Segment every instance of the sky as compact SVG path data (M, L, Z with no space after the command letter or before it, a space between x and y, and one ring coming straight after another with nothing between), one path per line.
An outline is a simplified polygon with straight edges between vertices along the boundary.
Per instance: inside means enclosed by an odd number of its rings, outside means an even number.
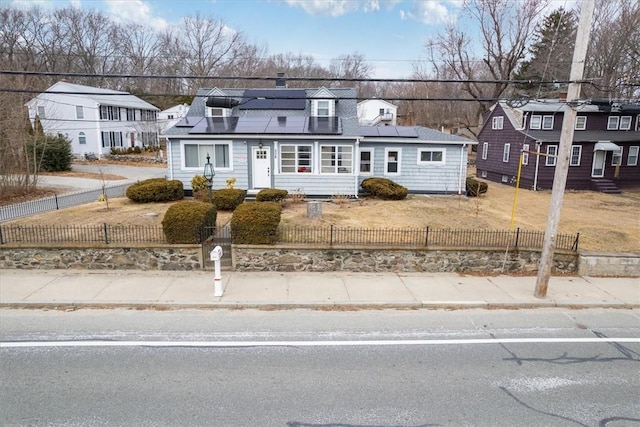
M98 10L104 12L119 22L132 22L145 23L159 29L178 23L183 16L194 16L198 11L203 16L218 19L232 29L243 33L250 44L266 47L269 55L290 53L312 56L322 67L328 67L330 60L342 55L361 54L373 68L373 78L409 78L414 65L421 62L426 65L427 53L425 46L428 38L443 30L447 22L455 23L463 0L13 0L13 4L32 5L55 8L70 6ZM576 0L553 0L562 3L572 3Z

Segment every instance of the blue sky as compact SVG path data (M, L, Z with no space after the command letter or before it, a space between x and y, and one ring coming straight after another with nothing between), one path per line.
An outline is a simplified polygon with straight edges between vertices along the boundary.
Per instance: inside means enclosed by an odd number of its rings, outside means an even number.
M27 6L36 4L54 8L72 6L103 11L119 22L131 21L148 24L159 29L178 23L183 16L194 15L199 11L203 16L217 18L234 30L242 32L249 43L267 47L269 55L287 53L310 55L321 65L327 67L331 59L343 55L358 53L363 55L374 69L373 78L409 78L414 64L426 60L427 52L424 46L427 38L442 30L447 22L455 22L463 0L13 0L14 4ZM555 7L564 5L568 7L577 0L551 0Z

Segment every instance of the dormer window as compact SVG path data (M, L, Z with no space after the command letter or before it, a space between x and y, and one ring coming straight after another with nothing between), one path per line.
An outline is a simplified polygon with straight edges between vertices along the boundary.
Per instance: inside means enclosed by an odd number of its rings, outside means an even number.
M228 117L229 115L229 109L225 108L213 107L207 107L207 117Z
M318 117L328 117L333 116L333 108L334 100L329 100L324 99L322 100L313 100L315 114L314 115Z

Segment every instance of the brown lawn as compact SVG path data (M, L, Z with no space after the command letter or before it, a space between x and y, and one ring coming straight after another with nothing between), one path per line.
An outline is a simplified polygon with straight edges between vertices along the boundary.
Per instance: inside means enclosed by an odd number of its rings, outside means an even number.
M283 210L282 223L289 225L330 225L356 227L419 227L465 229L477 228L499 230L509 230L515 193L515 188L490 182L486 196L479 198L468 198L456 195L442 196L425 196L413 195L403 201L383 201L371 199L362 199L353 201L335 200L322 202L322 218L317 220L307 219L307 203L287 203ZM580 250L616 252L640 252L640 190L624 192L621 196L609 195L593 192L569 192L565 194L559 232L570 234L580 233ZM64 224L89 225L102 223L136 225L159 225L170 203L136 204L125 198L109 200L108 210L106 202L97 202L85 205L8 222L12 224L33 225ZM547 223L550 191L534 192L520 188L514 226L523 229L544 231ZM230 221L231 212L218 212L218 222Z

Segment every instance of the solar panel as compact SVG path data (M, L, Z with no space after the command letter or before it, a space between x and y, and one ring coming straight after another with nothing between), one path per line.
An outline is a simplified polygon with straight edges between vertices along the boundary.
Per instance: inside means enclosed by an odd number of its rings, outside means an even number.
M308 133L315 134L342 134L341 122L339 117L310 117L308 123Z
M416 138L419 136L418 135L415 128L406 126L399 126L397 127L396 128L397 132L400 137Z
M272 89L251 89L244 91L242 100L238 108L242 110L254 109L255 110L304 110L306 106L306 90Z
M383 137L398 137L399 135L395 127L396 126L379 126L378 129L379 135Z
M233 133L237 122L238 117L206 117L196 124L189 132L195 134L212 134Z
M185 117L179 121L175 126L176 127L192 127L196 124L201 120L202 120L202 117Z
M361 136L370 137L375 137L379 136L379 134L376 126L360 126L359 129L359 133Z
M269 117L239 117L238 120L237 125L235 128L235 133L249 133L253 134L258 133L265 133L267 127L271 118Z

